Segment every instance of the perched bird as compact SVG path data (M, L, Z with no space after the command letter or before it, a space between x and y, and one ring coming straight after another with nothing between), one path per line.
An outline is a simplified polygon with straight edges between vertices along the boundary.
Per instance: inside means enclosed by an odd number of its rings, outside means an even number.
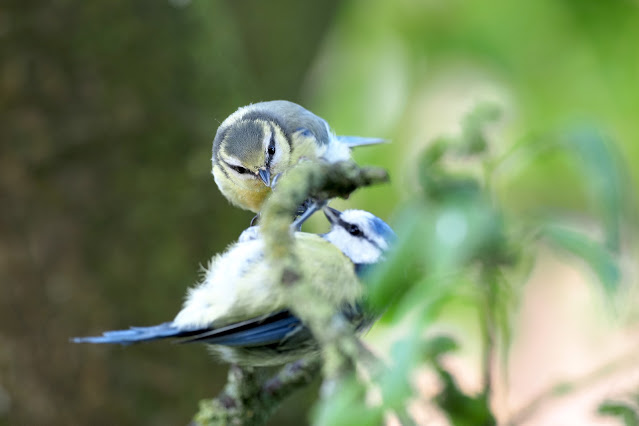
M133 327L127 330L107 331L102 336L73 338L73 342L128 344L165 338L180 338L182 342L202 342L208 344L213 354L230 363L251 366L279 365L319 351L309 329L294 315L286 304L286 295L268 271L268 265L264 258L265 245L261 237L234 244L224 253L213 258L205 272L202 282L190 290L182 309L173 321L150 327ZM380 261L394 238L394 233L384 221L365 211L351 210L342 213L328 207L323 210L331 224L331 230L324 235L296 232L294 243L300 266L315 288L358 330L365 328L373 317L362 312L360 305L363 290L356 274L359 267Z
M349 136L336 136L331 130L326 121L297 104L287 101L279 100L253 104L240 108L226 119L219 127L213 142L212 157L212 173L221 192L232 204L257 213L270 191L274 178L295 165L301 158L331 162L343 161L351 159L350 148L355 146L382 143L384 139Z

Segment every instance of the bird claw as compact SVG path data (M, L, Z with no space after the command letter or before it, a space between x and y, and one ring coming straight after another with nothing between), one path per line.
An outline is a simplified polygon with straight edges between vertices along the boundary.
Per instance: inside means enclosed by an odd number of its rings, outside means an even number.
M323 201L311 200L304 212L291 224L291 228L293 232L301 231L301 227L303 223L307 220L316 212L322 209L327 203L327 201ZM307 200L305 204L309 201Z
M278 173L272 178L270 188L271 186L271 189L275 188L276 185L278 181L282 174L283 173Z

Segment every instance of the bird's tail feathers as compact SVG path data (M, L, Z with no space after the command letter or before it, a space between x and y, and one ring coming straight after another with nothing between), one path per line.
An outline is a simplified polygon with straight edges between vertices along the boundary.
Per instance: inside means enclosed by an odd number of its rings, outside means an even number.
M336 137L338 141L346 145L350 148L358 146L374 145L384 143L390 142L389 140L380 138L372 138L355 136L351 136L337 135Z
M100 336L80 337L72 338L71 341L75 343L94 343L98 344L105 343L126 345L141 342L166 338L172 338L187 337L193 335L195 331L187 330L174 326L172 322L168 322L159 325L146 327L132 327L127 330L122 330L106 331Z

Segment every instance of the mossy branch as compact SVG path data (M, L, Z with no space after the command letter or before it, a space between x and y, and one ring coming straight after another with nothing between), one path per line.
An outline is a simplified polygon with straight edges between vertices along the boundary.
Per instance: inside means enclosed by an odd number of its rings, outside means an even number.
M309 198L322 201L337 197L347 198L357 188L387 181L389 175L381 168L361 168L351 162L330 163L301 162L282 177L262 209L261 226L267 249L266 255L274 277L286 290L291 308L308 326L322 349L325 380L323 389L332 388L345 371L353 372L360 346L359 342L344 318L333 310L332 305L321 300L321 296L311 290L311 286L305 284L307 279L299 267L293 248L293 237L290 224L299 205ZM229 371L228 382L221 394L214 399L201 401L199 411L193 422L199 425L263 425L283 400L294 391L308 384L320 371L320 360L303 359L285 366L274 376L268 379L259 378L261 370L232 366Z
M322 163L308 161L299 163L279 179L276 187L270 197L266 200L261 213L261 222L266 245L269 249L268 254L271 260L275 262L292 258L294 254L291 249L292 243L292 235L290 231L290 225L293 217L299 206L310 198L321 201L339 197L345 198L358 188L388 181L388 174L382 168L360 168L354 162Z
M230 366L227 384L222 392L214 399L200 401L200 408L193 421L193 425L261 425L265 423L279 406L282 401L295 391L306 386L318 376L320 369L320 362L316 359L302 359L284 366L274 376L264 378L263 369L253 369Z
M388 176L385 170L377 168L361 168L352 162L329 163L301 162L282 177L273 193L266 202L262 212L262 231L268 251L267 258L278 281L285 287L289 300L288 304L310 329L322 349L324 361L325 390L332 388L331 382L342 376L343 371L352 371L358 350L357 340L351 328L341 314L334 311L333 305L305 282L313 277L304 277L293 249L293 236L290 230L291 220L299 205L309 198L318 201L323 201L337 197L347 197L357 188L387 181Z

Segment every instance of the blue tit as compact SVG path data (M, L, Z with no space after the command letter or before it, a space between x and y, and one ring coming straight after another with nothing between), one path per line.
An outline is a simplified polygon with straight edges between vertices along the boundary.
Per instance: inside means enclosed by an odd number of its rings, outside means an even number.
M258 213L265 199L270 192L273 179L293 166L302 158L310 160L322 160L330 162L345 161L351 158L350 149L355 146L382 143L384 139L347 136L336 136L331 130L326 121L300 106L288 101L279 100L253 104L240 108L226 119L219 127L213 142L212 155L212 173L221 192L231 203L239 207Z
M286 304L287 299L280 284L273 279L264 255L266 248L262 239L258 238L233 244L226 252L213 258L205 271L202 282L189 290L182 309L172 321L149 327L133 327L127 330L107 331L102 336L73 338L73 342L128 344L166 338L179 338L183 343L192 342L206 343L214 355L227 362L248 366L280 365L308 355L318 355L319 349L308 328L292 312ZM325 213L331 224L331 230L324 235L296 232L294 240L296 254L305 275L312 278L311 284L325 296L336 312L341 311L357 332L369 326L372 316L364 314L359 306L364 292L356 273L360 266L380 262L395 236L390 227L380 219L365 211L353 210L341 212L325 207Z

